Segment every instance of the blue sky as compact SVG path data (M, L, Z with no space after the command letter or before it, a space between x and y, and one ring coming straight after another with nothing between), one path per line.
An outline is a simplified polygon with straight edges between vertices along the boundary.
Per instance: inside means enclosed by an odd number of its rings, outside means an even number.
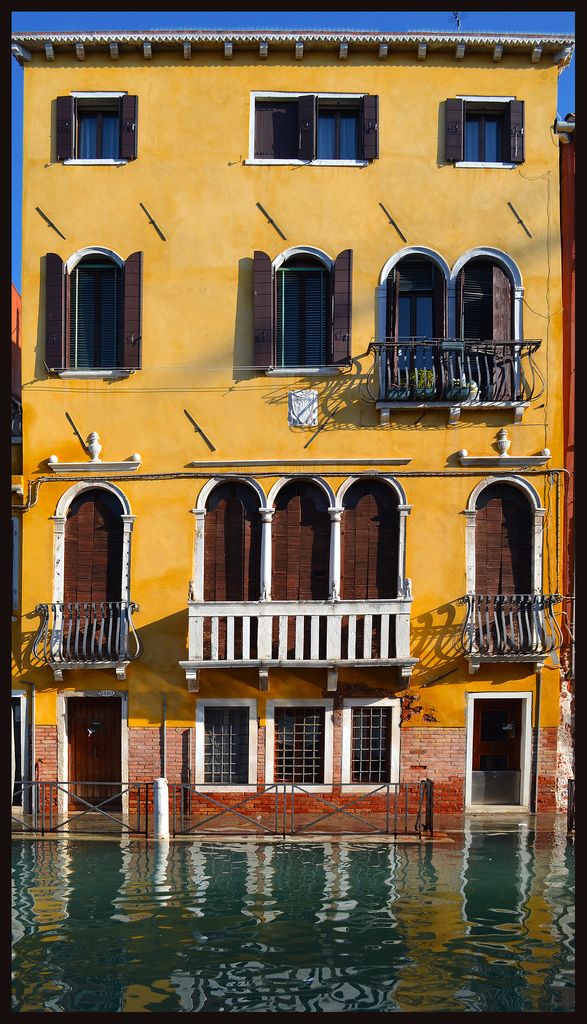
M320 30L402 32L418 31L441 32L458 31L453 12L445 11L276 11L150 11L146 12L128 11L105 12L79 11L12 11L12 32L147 31L157 29L249 29ZM461 32L497 33L524 32L534 35L547 34L575 34L575 11L468 11L459 13ZM23 71L12 58L12 280L20 291L21 285L22 91ZM575 109L575 57L559 79L558 113L561 117Z

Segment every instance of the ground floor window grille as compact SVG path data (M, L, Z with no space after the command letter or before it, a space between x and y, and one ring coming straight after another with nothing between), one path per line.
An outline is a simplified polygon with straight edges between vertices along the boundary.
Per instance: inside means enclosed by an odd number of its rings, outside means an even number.
M249 713L247 708L206 708L204 718L205 747L204 754L204 783L228 783L235 784L248 783L248 773Z
M323 708L275 708L275 780L305 784L322 783L324 776L324 741L325 713Z
M382 783L390 781L391 729L391 707L359 707L352 710L352 744L351 781L355 783Z

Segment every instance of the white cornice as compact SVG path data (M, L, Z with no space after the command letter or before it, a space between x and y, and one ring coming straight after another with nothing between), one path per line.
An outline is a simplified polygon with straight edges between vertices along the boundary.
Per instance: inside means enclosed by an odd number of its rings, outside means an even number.
M142 52L145 59L151 59L158 51L176 49L183 51L186 45L200 49L224 48L226 43L236 53L241 49L256 49L259 55L259 45L267 43L267 52L290 48L293 58L296 42L305 52L309 49L331 49L340 55L340 43L347 44L349 57L358 50L373 49L374 55L381 56L381 47L386 47L386 56L394 51L412 51L416 59L419 47L426 47L428 53L441 50L452 51L452 56L461 59L462 47L466 45L466 56L475 51L491 50L492 59L496 47L502 47L506 54L528 57L529 63L539 50L556 62L567 62L574 50L574 36L510 34L398 33L315 31L284 32L273 30L248 31L236 29L232 31L202 31L186 29L180 32L165 31L101 33L17 33L12 35L13 53L19 64L29 60L31 53L46 54L46 43L65 56L74 56L76 44L90 53L100 51L111 52L111 48L121 47L119 57L130 51Z

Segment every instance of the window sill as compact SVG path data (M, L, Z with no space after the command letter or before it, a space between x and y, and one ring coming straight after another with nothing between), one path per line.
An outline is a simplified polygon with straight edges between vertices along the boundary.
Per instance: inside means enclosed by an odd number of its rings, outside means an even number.
M243 161L244 165L273 165L296 166L356 167L364 167L369 165L373 161L359 160L334 160L316 159L308 161L293 159L251 158Z
M284 377L298 376L327 377L337 376L345 367L292 367L282 368L270 368L265 371L265 375L269 376Z
M107 379L125 379L137 371L133 369L116 368L112 369L89 369L55 369L51 371L63 379L86 379L90 380Z
M214 783L204 783L196 780L195 785L199 791L206 792L211 792L224 794L237 793L253 793L257 792L257 783L240 784Z
M460 168L483 168L506 169L515 169L519 164L502 162L487 162L479 161L481 162L469 161L457 161L454 166Z
M80 165L84 166L93 165L118 166L129 163L129 161L125 159L68 159L61 161L64 165Z

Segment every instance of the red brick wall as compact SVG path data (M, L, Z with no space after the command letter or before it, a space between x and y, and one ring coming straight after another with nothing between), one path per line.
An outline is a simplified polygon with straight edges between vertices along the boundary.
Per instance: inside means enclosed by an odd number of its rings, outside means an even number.
M128 728L128 779L132 782L149 782L161 775L161 733L159 728Z
M558 736L558 727L541 728L538 748L537 771L537 811L556 811L557 740ZM532 765L536 765L536 730L533 730L533 738Z
M434 809L436 813L449 813L462 812L464 808L464 796L466 745L464 728L405 727L401 728L400 755L400 779L405 782L414 782L429 777L434 783Z
M38 775L39 781L53 781L58 780L57 739L57 726L48 726L36 725L35 730L35 761L38 765Z

